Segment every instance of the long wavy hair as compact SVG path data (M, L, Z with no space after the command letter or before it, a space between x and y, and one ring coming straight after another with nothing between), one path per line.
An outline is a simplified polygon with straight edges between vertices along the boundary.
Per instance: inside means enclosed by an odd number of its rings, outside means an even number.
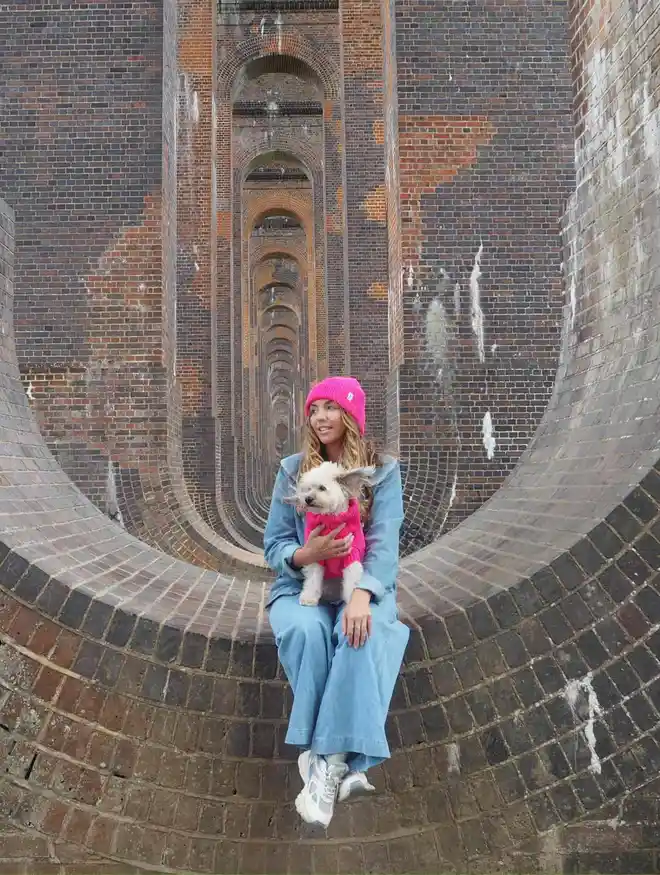
M342 450L339 463L344 469L373 466L377 467L382 465L382 454L376 450L372 443L361 435L355 419L343 409L340 415L345 429ZM301 475L327 461L325 450L314 431L308 417L303 425L302 444L302 458L299 471ZM359 499L361 520L364 525L368 519L373 501L373 493L371 488L365 486L362 495Z

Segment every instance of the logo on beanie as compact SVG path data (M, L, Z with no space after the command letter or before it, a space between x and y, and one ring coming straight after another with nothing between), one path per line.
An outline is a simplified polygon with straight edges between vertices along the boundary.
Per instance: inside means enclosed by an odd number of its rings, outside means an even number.
M349 402L353 400L354 396L355 395L351 392L350 391L347 395L347 399Z

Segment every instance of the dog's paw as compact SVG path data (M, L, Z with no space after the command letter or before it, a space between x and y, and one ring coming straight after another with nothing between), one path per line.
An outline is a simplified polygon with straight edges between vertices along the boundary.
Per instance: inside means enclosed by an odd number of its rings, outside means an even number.
M309 594L301 594L299 598L299 603L304 606L317 606L319 602L319 598Z

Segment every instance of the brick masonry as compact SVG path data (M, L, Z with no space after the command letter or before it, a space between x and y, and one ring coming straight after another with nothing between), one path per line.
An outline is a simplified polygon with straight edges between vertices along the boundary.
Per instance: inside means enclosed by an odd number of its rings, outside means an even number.
M564 2L464 4L445 2L423 11L415 0L401 0L395 5L401 216L401 250L404 290L401 318L406 356L399 369L400 453L410 464L407 486L408 510L404 550L422 546L441 531L449 530L484 503L514 467L538 425L550 397L556 370L564 286L558 228L573 181L573 147L567 11Z
M409 508L460 474L454 502L472 481L481 502L507 471L479 473L469 460L491 445L480 408L467 405L484 384L502 400L489 408L497 442L504 408L520 420L519 464L492 498L443 537L404 559L400 579L401 611L413 634L387 723L393 758L373 775L379 795L340 807L327 836L302 828L291 804L299 786L293 752L282 743L290 698L261 609L268 583L241 542L264 516L272 456L257 467L240 431L274 401L280 442L290 439L295 350L317 348L318 362L333 360L332 320L347 307L340 280L360 273L344 229L360 209L351 176L323 177L320 215L313 152L282 163L280 150L241 175L220 150L262 92L313 68L287 118L322 119L325 146L341 157L350 147L342 117L365 135L367 114L342 113L342 97L365 94L377 48L366 42L364 56L310 50L319 28L338 43L367 7L300 6L300 31L289 9L219 20L204 3L134 3L19 4L2 34L9 81L2 119L7 133L0 187L9 203L0 206L0 866L5 872L487 872L652 872L658 870L657 796L660 759L660 463L657 447L660 198L659 13L653 1L581 6L491 4L467 19L451 4L432 13L426 33L413 6L380 9L384 51L382 117L370 126L383 163L373 163L363 214L385 234L371 255L380 272L364 291L388 312L382 335L389 355L382 423L400 443L407 469ZM555 384L515 366L480 368L478 303L482 307L485 354L508 327L512 347L537 344ZM412 401L441 399L440 418L457 409L456 429L434 458ZM227 83L257 58L277 55L281 46L308 66L253 66L237 110ZM253 363L243 343L267 316L271 290L276 290L278 325ZM562 278L551 230L568 180L565 135L572 141L576 167L563 217ZM195 198L182 181L186 112L198 131ZM328 254L345 253L320 274L309 228L322 216ZM556 75L569 57L573 89L573 136L566 126L566 80ZM222 259L248 276L249 297L234 296ZM351 356L360 317L350 292L350 331L336 341ZM526 297L513 269L533 261L536 283ZM212 462L190 453L194 428L209 441ZM441 227L452 218L467 229L450 249ZM462 99L425 88L443 82L443 62ZM552 222L545 228L534 172L542 178ZM268 362L276 365L272 396L256 374ZM325 283L324 301L309 296L311 275ZM217 186L218 213L213 222L205 193ZM214 50L233 27L235 50ZM260 209L280 189L279 213ZM485 87L507 88L486 107ZM293 230L277 219L285 213L302 220ZM262 426L253 454L273 438ZM425 163L418 173L411 162L422 145ZM228 437L232 477L222 475ZM269 170L287 165L277 186ZM526 158L537 137L539 161Z

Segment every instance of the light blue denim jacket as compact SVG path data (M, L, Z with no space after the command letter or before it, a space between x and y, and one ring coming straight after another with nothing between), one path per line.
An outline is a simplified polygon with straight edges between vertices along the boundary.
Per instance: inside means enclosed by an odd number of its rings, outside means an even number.
M403 507L401 473L397 460L385 456L373 479L373 502L369 519L365 528L366 551L363 563L364 573L359 587L371 592L375 601L380 601L384 595L395 591L399 562L399 534L403 519ZM264 553L266 562L278 575L269 593L267 608L280 595L296 595L301 592L303 573L290 564L293 553L304 544L304 518L293 506L282 501L283 497L291 495L295 489L302 453L282 459L274 487L268 519L264 534Z

